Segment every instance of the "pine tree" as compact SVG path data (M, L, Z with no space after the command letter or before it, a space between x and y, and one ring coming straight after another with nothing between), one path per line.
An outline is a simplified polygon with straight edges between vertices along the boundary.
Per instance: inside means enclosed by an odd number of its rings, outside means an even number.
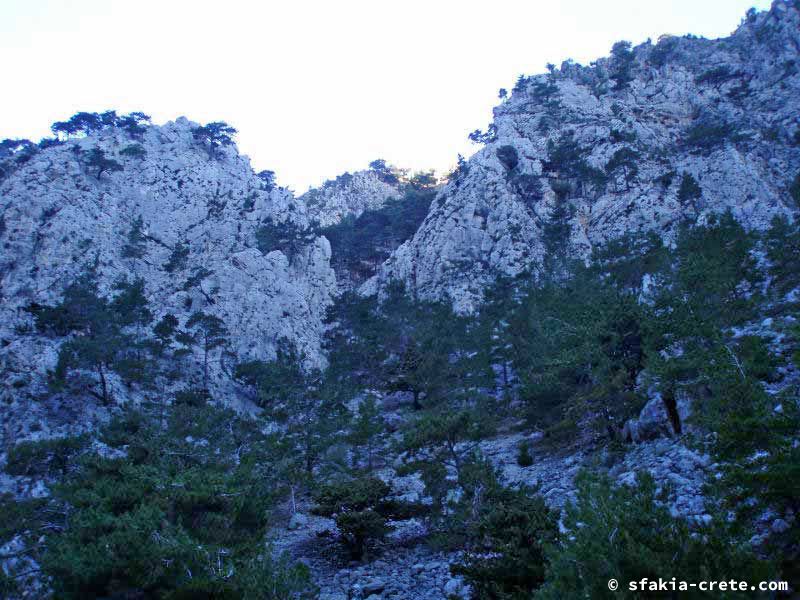
M193 138L206 147L209 157L213 157L218 148L227 146L233 144L233 137L238 131L224 122L213 122L192 129Z
M108 158L103 150L97 147L95 147L89 151L85 158L85 163L87 167L92 168L96 170L96 176L99 180L103 173L109 173L123 170L123 166L115 160Z
M368 394L359 404L357 413L352 423L348 439L355 448L363 448L366 454L368 473L373 470L374 453L380 442L385 429L379 408L373 395ZM354 464L356 459L354 454Z
M194 332L193 338L200 346L203 352L203 389L208 391L208 371L209 355L213 350L222 346L226 343L227 330L222 319L214 315L208 314L201 311L196 311L191 315L186 324L186 327Z
M144 257L147 251L146 243L148 239L144 233L144 223L142 217L138 216L134 220L128 233L126 243L123 245L121 253L123 258L131 258L135 261Z

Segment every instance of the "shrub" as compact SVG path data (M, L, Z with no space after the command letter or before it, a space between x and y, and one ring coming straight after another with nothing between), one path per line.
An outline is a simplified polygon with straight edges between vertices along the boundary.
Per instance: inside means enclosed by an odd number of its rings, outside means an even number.
M496 152L498 159L507 171L513 171L518 164L519 160L517 151L514 146L506 145L498 148Z
M606 181L605 173L591 166L584 160L589 151L582 147L574 138L574 134L568 133L561 136L558 141L548 140L548 159L542 167L547 171L556 171L563 177L572 178L598 186L604 185Z
M737 344L737 352L743 363L744 369L747 375L763 381L774 381L778 364L776 357L771 353L765 340L759 336L751 335L740 337Z
M692 203L702 197L702 190L696 179L690 173L684 173L681 178L681 181L677 196L682 205L687 205L688 203Z
M9 474L17 476L35 476L44 477L63 476L75 458L86 449L88 442L88 436L76 436L35 441L24 441L14 446L9 450L7 459L6 470Z
M630 184L636 177L638 173L638 169L637 162L640 157L636 151L627 147L623 147L616 151L609 160L606 166L606 173L610 176L615 176L621 172L626 185L626 189L629 189Z
M545 581L545 548L558 539L557 514L547 508L541 496L531 495L529 491L505 489L495 483L486 491L486 495L479 507L476 522L472 525L475 542L471 545L460 562L451 567L453 574L463 576L471 586L473 598L490 598L500 600L526 600Z
M530 452L530 444L526 441L522 441L518 447L518 451L516 459L517 464L522 467L528 467L532 465L534 461L532 456Z
M706 83L710 85L717 85L737 76L736 74L731 71L730 67L726 65L715 67L708 70L699 75L695 79L696 84L702 84Z
M132 137L135 139L140 139L150 123L151 117L142 112L136 111L120 117L116 122L116 126L125 131Z
M711 121L712 120L700 120L686 131L684 138L685 144L695 148L702 152L707 152L727 142L734 134L734 127L727 123Z
M621 292L585 273L563 283L556 281L528 290L511 317L511 343L515 350L515 369L521 381L520 396L532 424L549 428L544 435L554 442L574 436L576 420L581 420L584 412L593 414L590 422L606 436L634 412L638 404L635 394L635 381L644 364L642 314L632 294Z
M207 147L210 156L213 156L214 152L217 148L224 147L233 144L232 136L236 134L237 130L226 123L221 122L212 122L205 125L196 127L192 129L192 134L195 140Z
M800 173L794 178L789 188L790 195L794 201L796 206L800 209Z
M262 253L266 254L275 250L281 251L291 260L301 248L313 238L313 233L307 230L303 230L293 222L288 220L282 223L274 223L270 219L256 230L256 243L258 248Z
M276 186L275 176L275 172L271 170L262 170L256 175L262 182L262 187L265 191L269 192L274 190Z
M516 192L523 200L528 208L533 208L536 203L543 198L542 185L539 177L531 174L517 174L510 179Z
M176 392L174 400L175 405L182 405L197 408L205 406L211 398L208 390L200 388L188 388Z
M714 450L723 459L722 478L717 482L716 491L723 499L723 506L735 516L735 523L745 532L755 529L765 514L780 516L795 515L800 511L800 447L796 442L800 429L800 410L798 406L797 390L787 389L778 398L782 410L776 411L773 407L774 399L767 396L760 385L739 381L728 394L734 406L727 415L720 411L719 416L722 423ZM800 533L800 521L796 519L787 518L789 529L779 535L773 535L764 548L781 565L780 579L789 580L791 587L796 588L800 581L797 567L800 562L800 551L796 542Z
M627 41L619 41L614 44L611 51L612 57L610 78L615 81L615 90L621 90L625 88L629 82L633 80L632 69L635 61L635 57L631 47L631 43Z
M169 273L171 273L185 269L187 264L190 251L189 245L185 242L178 242L173 248L169 257L163 268Z
M435 187L437 183L437 179L433 170L428 171L420 171L413 174L409 180L408 184L411 189L418 191L422 191L431 189Z
M673 181L677 174L675 171L669 171L656 178L656 182L660 183L666 190L671 186Z
M676 283L682 291L683 298L666 292L665 301L672 303L676 308L686 302L696 321L685 330L689 335L697 334L699 326L705 327L709 336L717 334L709 329L740 323L753 315L753 307L756 296L748 296L743 290L755 291L762 278L752 255L754 241L729 211L722 215L711 215L706 226L680 229L678 238Z
M393 250L414 234L428 213L432 201L437 193L430 189L416 190L407 188L402 198L386 202L380 209L366 211L356 218L348 217L337 224L323 229L319 232L330 241L334 265L346 271L357 280L365 279L373 274L374 269L386 259Z
M114 160L107 157L105 153L102 149L95 147L90 150L85 156L84 161L87 167L92 168L96 170L96 177L99 179L103 173L122 171L124 168L121 164Z
M268 362L260 361L249 361L237 364L234 371L234 379L243 384L250 387L256 394L256 403L263 408L271 407L275 408L290 404L293 399L305 392L304 384L306 380L302 368L302 358L295 345L285 338L281 338L276 345L276 356L274 360Z
M118 416L111 420L101 432L100 439L106 444L112 447L117 448L129 445L143 432L146 425L146 421L142 413L135 411L125 411L122 415Z
M42 138L38 144L38 147L42 150L60 145L64 142L56 138Z
M126 456L111 459L89 452L69 469L69 476L55 490L54 508L61 512L68 510L70 517L63 527L48 534L43 555L37 559L57 596L66 600L100 598L271 598L301 597L308 589L307 571L273 559L263 544L267 512L286 474L280 467L278 448L252 424L228 411L183 406L171 411L165 425L153 425L142 415L131 413L112 423L111 429L102 433L105 440L127 446ZM212 444L192 444L191 438L212 440Z
M138 159L142 159L146 156L147 152L141 144L131 144L120 150L120 154L128 157Z
M381 159L377 159L369 162L369 168L377 174L380 180L387 184L394 185L399 184L399 179L391 166L387 165L385 160Z
M608 478L584 473L577 478L577 502L567 507L563 523L570 533L562 537L560 543L548 545L546 555L548 563L545 584L536 595L536 599L585 598L609 599L650 597L646 594L636 594L625 589L624 583L646 578L650 581L672 577L686 581L742 579L753 581L768 580L773 573L770 565L758 559L746 544L732 539L722 525L706 527L694 534L685 521L672 517L657 495L655 482L648 473L639 474L635 486L614 487ZM618 591L610 591L607 584L611 578L623 583ZM703 592L689 592L687 596L700 598Z
M150 120L149 116L141 112L132 112L127 115L119 116L113 109L102 113L78 112L67 121L53 123L50 130L57 136L62 135L68 138L77 135L89 135L113 127L118 127L126 131L133 137L137 138L141 136Z
M663 39L660 39L656 46L651 49L649 56L649 61L655 66L659 68L665 65L673 55L678 43L678 39L671 37L667 37Z
M312 511L316 514L334 518L342 541L355 561L363 557L368 541L382 538L392 529L388 524L388 518L391 514L392 505L386 501L391 488L380 479L369 477L354 480L334 482L321 487L314 496L316 504Z
M482 144L487 144L496 141L497 137L497 129L495 124L491 123L487 128L485 133L478 129L474 130L468 137L471 142ZM521 75L520 80L524 79ZM517 91L516 86L514 91Z
M610 133L610 138L613 143L634 143L637 138L636 132L632 130L630 131L623 131L615 129L612 129Z
M792 224L784 217L775 216L765 237L765 247L770 263L769 272L772 279L772 287L781 295L785 294L800 284L800 272L797 268L800 260L800 226L796 219Z

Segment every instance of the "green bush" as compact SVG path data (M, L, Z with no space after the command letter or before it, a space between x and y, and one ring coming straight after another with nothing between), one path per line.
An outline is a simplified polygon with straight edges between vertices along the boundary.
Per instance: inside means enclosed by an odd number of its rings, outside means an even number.
M114 448L119 448L131 444L143 431L146 425L146 420L143 414L137 411L125 411L123 414L111 420L103 429L100 436L101 441Z
M632 70L635 65L635 55L631 48L631 43L627 41L619 41L614 44L611 51L612 56L610 72L610 77L615 83L614 89L619 91L625 88L634 78Z
M748 375L757 379L770 382L775 380L776 376L776 369L779 363L776 357L771 353L765 339L758 336L750 335L740 337L737 343L737 353L743 363L744 370Z
M61 484L54 487L54 498L47 500L50 514L69 513L64 527L49 532L44 549L34 554L58 599L118 598L269 598L304 597L309 590L307 569L272 560L264 546L268 510L287 479L278 447L259 431L258 426L231 413L206 407L178 406L156 425L141 414L130 412L117 419L102 431L102 438L111 445L127 448L125 456L110 459L86 450L80 460L72 456ZM16 528L25 526L22 519L17 519Z
M587 598L606 599L654 597L646 592L641 593L629 592L626 582L675 578L689 582L732 579L754 581L769 580L774 573L772 566L758 559L744 542L732 539L722 525L709 526L693 532L685 521L671 516L667 508L659 502L654 481L648 474L639 474L636 485L615 487L608 478L582 473L577 479L577 502L567 507L563 522L569 533L561 537L560 541L547 547L547 567L546 582L534 597L538 599ZM695 598L706 597L704 592L690 590L680 597ZM609 579L619 580L620 588L615 591L608 590ZM745 593L731 597L751 597Z
M702 84L706 83L710 85L718 85L728 80L737 76L736 74L731 71L730 67L726 65L712 68L699 75L694 79L697 84Z
M173 248L167 261L164 265L164 270L171 273L185 269L187 264L188 258L190 253L190 249L188 244L184 242L178 242Z
M14 446L9 450L5 469L9 474L17 476L44 477L64 476L76 457L85 450L89 443L88 436L79 436L49 439L38 441L25 441Z
M760 385L745 381L733 385L727 396L733 406L730 411L718 412L719 429L714 448L715 454L722 459L722 478L716 482L714 491L723 501L723 505L735 518L734 524L746 535L755 530L764 514L773 514L786 520L789 526L787 531L771 537L762 550L772 556L781 569L780 579L787 580L795 590L800 583L800 550L796 542L800 537L800 522L786 515L797 515L800 510L800 448L796 441L800 432L800 412L797 387L789 387L777 398L767 397ZM773 404L777 400L780 404L780 410L775 410Z
M621 173L626 185L626 189L629 189L630 183L635 180L638 173L638 169L637 162L640 157L639 153L628 147L624 147L617 150L608 161L605 168L606 172L609 176L615 177Z
M648 58L651 63L658 68L662 67L667 63L674 53L678 44L677 38L671 37L667 37L667 38L660 40L651 50Z
M368 477L358 479L339 481L322 486L314 495L316 505L313 509L313 513L334 518L340 534L340 538L354 560L359 560L364 556L368 541L382 538L392 529L388 524L388 519L391 515L390 509L392 505L387 503L387 497L391 488L380 479Z
M684 173L681 178L681 181L677 196L682 205L686 205L700 199L702 196L702 190L696 179L690 173Z
M132 158L138 159L142 159L146 156L147 152L141 144L131 144L120 150L120 155L126 156Z
M95 170L96 177L99 179L103 173L111 173L124 170L123 166L115 160L107 157L105 153L102 149L95 147L90 150L83 158L86 166Z
M206 405L211 398L208 390L201 388L187 388L176 392L174 400L175 405L183 405L198 408Z
M314 238L313 233L308 230L303 230L290 220L282 223L274 223L269 220L256 230L256 240L257 248L264 254L277 250L281 251L291 260L302 248L306 244Z
M507 171L513 171L516 167L518 165L519 159L517 151L515 147L508 145L497 148L496 153L498 159Z
M792 182L789 187L789 191L791 196L794 201L796 207L800 209L800 172Z
M478 599L489 598L499 600L528 600L532 592L544 582L546 566L545 559L545 547L555 543L558 537L557 514L546 507L542 498L525 490L504 489L495 483L487 491L475 521L471 526L474 542L470 545L461 561L451 567L452 574L463 576L472 588L472 597Z
M800 284L800 271L797 267L800 262L800 225L797 220L791 223L784 217L775 216L771 224L771 228L765 233L764 242L767 256L770 262L769 273L772 279L771 288L781 296L789 292Z
M719 146L724 144L735 137L735 131L733 126L727 123L704 120L700 120L686 131L684 138L685 144L696 149L701 152L709 152Z
M632 294L616 289L586 271L562 283L554 282L529 289L510 317L512 335L510 341L515 350L515 369L522 384L519 391L530 424L545 428L556 427L544 433L549 440L568 439L575 430L576 423L591 414L588 423L598 434L606 435L620 428L625 420L635 413L640 404L635 392L637 375L644 367L645 358L642 320L645 316L643 307L638 304Z
M526 441L522 441L518 447L518 451L516 459L517 464L522 467L528 467L532 465L534 461L533 457L530 452L530 444Z

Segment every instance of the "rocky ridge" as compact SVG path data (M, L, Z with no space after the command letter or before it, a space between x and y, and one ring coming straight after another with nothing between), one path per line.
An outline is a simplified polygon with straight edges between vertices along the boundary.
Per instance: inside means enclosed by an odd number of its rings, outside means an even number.
M356 218L365 211L379 209L388 201L399 198L402 193L397 182L393 183L374 170L364 170L338 176L335 180L328 181L318 188L313 188L298 197L298 202L305 205L310 220L322 227L327 227L338 223L349 216Z
M200 310L221 318L229 334L225 352L215 351L211 363L211 385L230 387L230 370L237 360L269 359L280 336L294 340L313 365L321 364L320 343L323 316L337 285L330 264L330 246L325 238L309 235L301 240L295 252L260 247L256 237L261 226L288 223L301 232L310 227L304 205L286 191L260 179L232 144L211 150L193 138L194 123L182 118L162 126L148 126L138 140L114 127L41 150L0 182L0 244L4 248L0 262L0 340L0 365L8 401L21 402L44 392L45 373L55 365L59 340L37 335L22 335L32 329L32 316L25 310L29 305L57 303L65 286L89 265L96 265L101 293L108 294L119 278L143 277L148 298L156 319L171 311L182 322L194 311ZM96 147L123 166L120 171L95 174L82 157ZM146 250L141 258L126 258L122 250L138 219ZM116 383L114 392L120 400L136 393ZM133 145L142 149L135 157L121 151Z
M706 221L711 214L729 210L749 229L764 229L775 214L791 215L795 210L788 189L800 166L798 103L800 96L800 10L796 2L776 0L770 12L750 13L734 34L721 40L666 36L655 45L649 42L630 49L618 44L611 56L585 67L568 61L548 74L520 78L512 94L494 110L494 120L488 131L474 137L486 143L441 191L417 234L394 253L361 291L369 295L381 291L392 280L401 280L421 298L450 299L459 311L470 312L480 301L484 287L499 274L536 273L547 251L543 234L558 204L565 201L573 215L569 221L571 253L587 259L595 246L626 234L654 231L669 241L682 221Z

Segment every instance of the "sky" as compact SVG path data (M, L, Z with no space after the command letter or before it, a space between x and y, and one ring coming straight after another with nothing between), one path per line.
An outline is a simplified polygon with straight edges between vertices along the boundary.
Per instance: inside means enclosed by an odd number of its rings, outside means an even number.
M543 73L546 64L571 59L584 64L608 54L613 43L623 39L638 43L665 33L722 37L733 31L750 6L767 10L770 0L402 0L293 0L289 1L199 0L0 0L0 54L3 58L3 90L0 94L0 137L37 139L49 135L49 125L80 111L145 111L159 124L183 115L197 122L223 120L240 130L236 138L240 151L249 156L254 168L276 170L278 182L300 193L343 172L363 169L376 157L409 170L435 169L444 173L455 164L457 153L468 156L477 149L466 137L471 130L487 127L501 87L512 88L519 74Z

